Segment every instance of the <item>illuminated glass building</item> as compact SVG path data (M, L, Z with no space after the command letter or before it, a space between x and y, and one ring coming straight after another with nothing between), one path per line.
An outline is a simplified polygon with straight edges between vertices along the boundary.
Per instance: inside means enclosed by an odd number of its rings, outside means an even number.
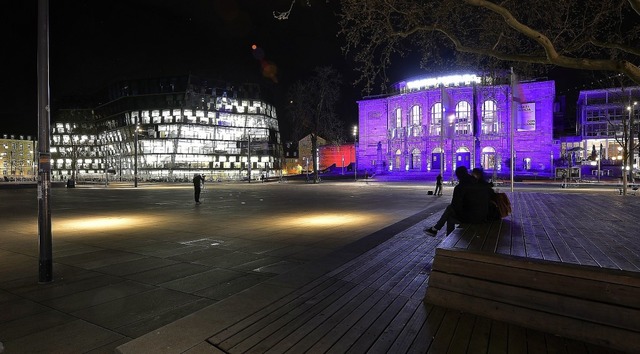
M593 166L599 166L602 168L601 175L621 176L621 168L638 170L638 150L634 148L630 149L630 154L631 161L627 162L623 161L622 144L626 143L636 147L637 132L640 128L640 87L627 87L625 88L611 88L580 91L577 104L578 110L578 127L580 138L580 144L574 144L574 153L579 160L586 162ZM563 152L572 147L562 145ZM597 174L597 170L592 166L592 174Z
M357 154L358 169L379 173L443 172L445 179L453 178L453 172L457 166L463 165L469 168L481 167L489 173L509 173L511 165L510 156L513 148L515 170L522 174L553 173L552 160L559 155L559 142L553 140L553 126L555 87L554 81L520 82L514 95L508 81L488 83L489 79L471 75L452 76L404 81L394 85L392 94L376 97L370 97L359 101L359 124ZM511 105L514 101L515 125L511 126Z
M111 178L129 180L135 179L168 181L190 180L194 173L206 174L207 179L257 179L263 173L268 176L281 168L282 149L276 112L274 107L262 99L260 91L254 84L232 87L202 80L192 76L119 82L109 87L100 97L99 102L91 109L60 110L54 118L51 151L54 180L73 178L75 170L79 179L102 179L109 174L115 174Z

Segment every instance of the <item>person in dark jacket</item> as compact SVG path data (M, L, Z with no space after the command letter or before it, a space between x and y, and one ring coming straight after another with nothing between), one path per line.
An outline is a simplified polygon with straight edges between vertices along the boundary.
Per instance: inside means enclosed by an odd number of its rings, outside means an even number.
M442 196L442 174L438 174L438 175L436 178L436 184L434 194L436 196Z
M483 223L487 221L489 205L489 191L487 187L478 183L468 172L466 166L461 166L456 169L455 173L459 182L454 189L451 203L445 209L442 215L435 225L423 231L430 236L435 236L437 233L446 223L447 227L447 235L451 233L455 228L455 224L460 223L468 223L472 224L479 223Z
M194 174L193 180L194 190L194 196L196 204L200 204L200 200L201 188L203 183L203 179L202 175L198 174Z
M493 221L501 219L500 213L495 202L495 192L493 188L493 183L486 180L484 174L483 168L473 168L471 174L471 176L475 179L478 184L487 188L489 195L489 201L488 210L487 221Z

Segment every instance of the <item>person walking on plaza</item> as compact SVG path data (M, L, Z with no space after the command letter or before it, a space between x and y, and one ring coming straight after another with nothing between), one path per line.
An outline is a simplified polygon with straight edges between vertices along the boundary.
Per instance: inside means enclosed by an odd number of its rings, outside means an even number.
M436 185L434 193L434 195L438 196L442 196L442 176L440 172L436 178Z
M446 223L447 227L446 234L450 234L455 228L455 224L460 223L483 223L487 221L489 202L489 192L487 187L476 182L470 174L465 166L461 166L456 169L455 173L459 182L454 188L451 204L446 207L440 218L434 226L422 230L430 236L435 236L438 232Z
M203 183L203 179L201 175L199 174L194 174L193 180L194 190L194 194L195 202L196 204L200 204L200 196L201 190Z

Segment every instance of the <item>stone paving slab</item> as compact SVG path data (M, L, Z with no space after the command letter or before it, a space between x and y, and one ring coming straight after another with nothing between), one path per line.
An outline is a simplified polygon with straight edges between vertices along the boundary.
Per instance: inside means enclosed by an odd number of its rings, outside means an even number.
M338 249L427 207L440 208L437 199L425 199L426 187L418 185L396 186L331 183L317 185L297 184L230 185L222 183L208 186L209 199L198 207L192 203L192 187L188 184L176 187L146 186L136 189L126 186L56 189L52 190L52 225L54 264L54 282L38 285L37 191L26 189L17 191L0 189L0 272L0 316L0 340L7 353L46 352L84 353L91 352L111 352L120 345L246 290L279 278L301 285L318 274L312 266L308 276L289 275L291 270L311 263ZM87 337L78 341L52 340L49 335L74 338L78 332ZM311 203L301 205L300 199ZM328 228L327 220L334 220Z

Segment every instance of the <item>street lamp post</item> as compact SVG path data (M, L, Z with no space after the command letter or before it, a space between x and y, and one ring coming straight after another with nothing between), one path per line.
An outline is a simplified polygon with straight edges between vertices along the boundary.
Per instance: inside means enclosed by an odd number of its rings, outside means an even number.
M306 162L306 179L308 183L309 180L309 169L308 171L309 163L309 159L308 157L304 157L304 158Z
M251 183L251 137L249 134L247 137L247 168L248 178L248 182Z
M38 44L37 48L38 100L38 207L39 275L38 279L39 283L47 283L53 281L53 267L50 201L51 173L50 130L49 61L49 0L38 0Z
M137 173L138 163L138 133L139 125L137 122L135 127L134 134L134 187L138 187L138 177Z
M635 110L638 102L634 102L630 105L629 118L629 122L628 153L628 157L626 163L631 183L634 183L633 171L634 151L634 128L635 124L634 120L635 116Z
M353 128L354 144L354 153L355 157L354 168L354 181L357 181L357 177L358 159L358 153L357 149L358 145L358 126L354 124Z

